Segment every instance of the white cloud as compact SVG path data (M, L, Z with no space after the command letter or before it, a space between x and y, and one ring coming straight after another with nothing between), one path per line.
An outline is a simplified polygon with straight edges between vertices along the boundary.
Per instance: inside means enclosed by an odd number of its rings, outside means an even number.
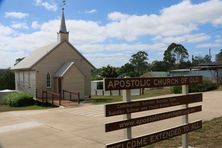
M205 41L209 39L211 37L209 36L204 33L198 33L196 34L187 34L176 36L156 36L154 39L154 41L159 41L163 43L169 44L173 42L178 43L196 43Z
M30 15L28 13L18 12L5 12L5 17L8 18L8 17L15 18L19 19L24 18Z
M95 9L90 9L92 10L87 10L83 12L87 14L92 14L97 12L97 10Z
M57 6L54 0L49 1L45 0L34 0L36 6L41 6L50 11L56 11L57 10Z
M160 14L130 15L119 12L114 12L109 14L108 17L111 21L111 23L107 24L107 28L108 32L111 37L123 39L131 41L132 40L136 40L138 37L147 35L150 36L175 36L187 34L191 33L193 31L198 30L200 24L209 23L214 25L218 25L222 24L222 16L221 18L222 10L222 1L218 0L212 0L197 4L193 4L188 0L187 0L180 3L161 10Z
M13 34L14 30L11 28L7 26L5 26L1 24L0 25L0 30L1 34L0 38L3 37Z
M203 33L199 30L199 26L203 24L208 24L217 25L221 23L218 20L222 13L222 1L216 0L212 0L193 5L190 1L183 1L180 3L167 8L162 9L159 14L130 15L119 12L112 12L107 15L108 22L105 24L100 24L99 22L83 20L67 20L67 28L70 33L70 42L93 62L97 66L110 64L117 65L123 64L128 61L131 54L139 50L146 50L149 54L154 52L162 55L162 53L171 42L189 43L198 44L197 48L206 48L221 47L219 40L213 43L209 40L211 36L207 34ZM0 52L6 52L3 54L10 54L15 58L17 53L17 58L28 54L34 49L55 41L56 43L57 33L59 29L60 19L50 20L41 24L37 21L33 21L31 24L32 29L38 29L31 33L19 33L10 26L4 26L0 24L0 30L1 34L0 39ZM45 2L51 3L55 1L35 0L37 6L41 6ZM143 40L144 44L137 40L141 37L146 37L147 41ZM156 58L160 59L163 57L158 57ZM11 60L11 64L15 63ZM151 59L154 59L152 55Z
M32 28L34 29L38 29L42 26L37 22L39 21L33 21L31 25Z
M222 43L222 39L220 38L221 39L216 39L215 42L218 43Z
M12 24L10 26L15 29L28 29L29 28L27 24L25 23L16 22L12 22Z
M222 44L218 43L202 43L204 44L199 44L195 46L198 48L211 48L222 47Z

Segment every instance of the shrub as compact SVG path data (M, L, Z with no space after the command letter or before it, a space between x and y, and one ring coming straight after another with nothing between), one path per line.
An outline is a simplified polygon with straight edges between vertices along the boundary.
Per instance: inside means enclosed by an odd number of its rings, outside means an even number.
M33 99L32 95L27 93L21 92L19 93L10 93L4 96L3 99L3 103L10 106L15 107L19 107L32 105L36 102Z
M202 83L190 85L189 88L189 93L196 92L202 92L207 91L214 90L218 88L218 84L215 83L210 80L206 79L204 79ZM174 92L172 93L182 93L182 87L180 86L175 86L172 91Z

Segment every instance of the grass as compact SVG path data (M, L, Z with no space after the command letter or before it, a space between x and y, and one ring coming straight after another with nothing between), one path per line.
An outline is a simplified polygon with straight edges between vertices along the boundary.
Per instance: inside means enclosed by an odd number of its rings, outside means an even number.
M204 122L203 124L203 128L189 133L189 144L191 147L200 148L212 148L221 147L222 145L222 117L218 118L216 118L210 121ZM180 147L181 145L181 136L177 136L177 137L154 144L149 146L143 147L146 148L169 148L167 147L173 148Z
M218 91L222 91L222 85L218 85L220 86L215 90Z
M132 99L138 99L152 97L159 96L163 95L170 94L172 93L170 88L163 88L165 89L160 89L146 90L143 95L137 96L132 96ZM92 96L91 100L92 104L101 104L108 103L117 102L122 100L122 96Z
M52 104L47 104L41 105L37 104L35 105L28 106L22 107L11 107L7 105L0 105L0 112L14 111L29 110L35 110L48 109L56 107L51 105Z

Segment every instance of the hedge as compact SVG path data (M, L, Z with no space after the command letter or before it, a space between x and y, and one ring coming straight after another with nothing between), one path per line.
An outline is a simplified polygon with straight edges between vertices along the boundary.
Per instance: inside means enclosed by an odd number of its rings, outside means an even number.
M213 90L217 89L219 85L215 83L210 80L206 79L204 79L202 83L189 85L189 93L196 92L201 92ZM172 90L173 92L174 93L182 93L182 86L176 86L175 87L174 86Z
M35 104L35 100L33 98L31 94L23 92L18 92L20 93L12 93L6 94L3 98L3 103L10 106L14 107L18 107L27 106Z

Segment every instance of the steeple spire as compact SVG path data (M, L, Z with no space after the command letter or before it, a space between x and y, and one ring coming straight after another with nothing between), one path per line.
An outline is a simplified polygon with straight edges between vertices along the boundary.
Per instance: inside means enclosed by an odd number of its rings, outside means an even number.
M60 28L59 32L62 33L67 33L66 25L65 20L64 12L64 8L62 8L62 14L61 21Z
M65 18L64 12L65 0L63 0L62 11L61 19L60 28L59 32L57 33L58 35L58 42L67 41L69 40L69 32L67 32Z

